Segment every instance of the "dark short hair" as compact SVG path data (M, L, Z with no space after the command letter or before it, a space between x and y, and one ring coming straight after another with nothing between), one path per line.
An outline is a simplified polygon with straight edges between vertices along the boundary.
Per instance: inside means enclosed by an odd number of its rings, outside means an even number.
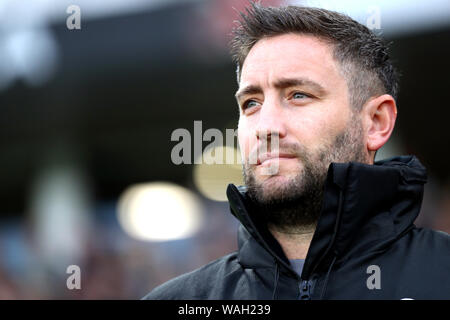
M241 18L232 33L233 37L230 43L232 59L237 65L237 78L239 83L243 64L249 52L256 42L264 38L290 33L312 35L332 45L334 58L337 62L344 77L347 81L350 97L350 104L359 111L369 98L387 93L397 100L398 88L398 74L391 62L388 52L388 46L380 37L363 25L343 14L336 12L318 8L296 6L274 7L264 7L257 3L252 2L246 9L246 13L240 12Z

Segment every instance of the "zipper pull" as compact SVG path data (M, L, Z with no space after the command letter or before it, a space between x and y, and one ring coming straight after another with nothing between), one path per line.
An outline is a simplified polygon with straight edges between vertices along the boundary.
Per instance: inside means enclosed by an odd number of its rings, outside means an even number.
M311 286L308 280L304 280L301 282L300 291L300 300L310 300L310 290Z

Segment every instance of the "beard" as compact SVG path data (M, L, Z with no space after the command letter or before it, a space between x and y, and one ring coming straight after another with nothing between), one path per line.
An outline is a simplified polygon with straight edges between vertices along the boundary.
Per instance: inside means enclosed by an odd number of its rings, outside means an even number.
M255 165L251 165L248 161L244 162L244 181L247 187L247 194L258 212L258 218L262 218L265 223L273 228L289 233L295 233L307 229L316 224L321 212L326 178L329 166L333 162L347 162L352 161L366 163L370 162L364 148L362 123L360 119L356 116L356 112L353 112L346 127L332 139L331 143L323 146L314 153L303 146L298 144L284 144L280 139L279 144L279 151L294 154L299 161L295 175L286 179L284 183L271 182L272 177L259 183L255 176Z

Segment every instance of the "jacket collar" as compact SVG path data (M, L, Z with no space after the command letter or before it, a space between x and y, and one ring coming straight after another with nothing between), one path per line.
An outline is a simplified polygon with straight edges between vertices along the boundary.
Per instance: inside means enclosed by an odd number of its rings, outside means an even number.
M324 199L316 229L308 251L301 278L308 278L312 273L322 270L333 257L337 257L341 261L353 256L386 249L388 245L413 227L413 223L420 211L423 194L423 186L427 179L426 170L415 156L400 156L376 162L372 165L354 162L344 163L332 163L329 167L324 190ZM239 261L245 267L274 267L274 261L281 266L295 278L296 274L292 269L288 260L279 244L259 218L251 201L247 196L245 187L237 187L231 184L226 188L231 212L242 224L239 231Z

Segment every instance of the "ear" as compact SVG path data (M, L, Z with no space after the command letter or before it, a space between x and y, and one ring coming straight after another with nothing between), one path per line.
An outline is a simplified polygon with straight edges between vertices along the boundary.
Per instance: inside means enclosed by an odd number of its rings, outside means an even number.
M391 95L385 94L380 96L373 98L367 102L364 111L364 117L366 122L367 148L368 152L372 155L387 142L394 128L397 115L397 109L395 100Z

